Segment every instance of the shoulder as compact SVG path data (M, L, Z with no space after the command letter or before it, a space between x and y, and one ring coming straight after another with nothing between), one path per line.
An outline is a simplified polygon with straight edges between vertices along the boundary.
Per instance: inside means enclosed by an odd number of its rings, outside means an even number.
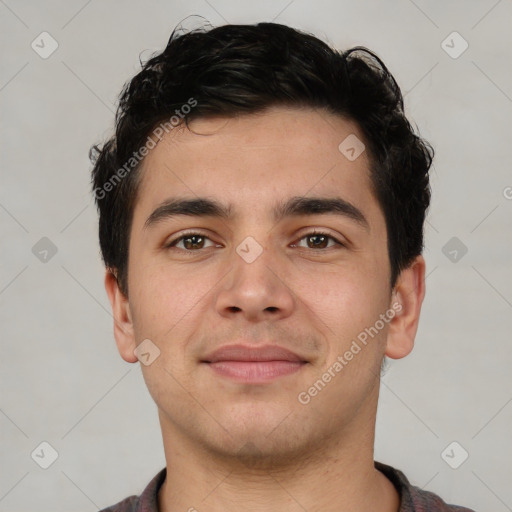
M130 496L115 504L101 510L98 512L158 512L158 492L164 481L166 476L166 468L164 468L156 474L139 496L135 495Z
M460 506L447 503L437 495L429 491L425 491L415 486L410 486L410 492L414 507L412 510L419 512L474 512L473 510Z
M400 496L400 507L399 512L476 512L472 510L461 506L448 504L440 497L432 492L423 490L418 487L411 485L406 476L400 471L390 466L375 461L375 467L385 475L394 485Z
M134 495L124 499L116 504L110 506L99 511L100 512L134 512L137 510L139 503L139 497Z

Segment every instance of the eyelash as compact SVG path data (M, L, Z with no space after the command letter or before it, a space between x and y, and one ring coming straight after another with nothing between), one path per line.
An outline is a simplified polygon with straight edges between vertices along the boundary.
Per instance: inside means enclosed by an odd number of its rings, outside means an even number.
M184 233L179 237L166 244L164 248L168 249L175 248L176 244L185 239L194 236L199 236L206 239L211 240L208 236L198 231L190 231ZM299 241L309 237L318 235L327 237L335 242L335 244L341 247L345 247L345 244L339 241L338 239L331 235L322 231L314 230L302 236L298 239ZM202 249L192 250L177 248L181 251L188 253L192 253L201 251ZM309 249L313 251L318 251L322 250L322 249L306 248L302 247L302 249ZM334 246L323 248L325 250L333 247Z

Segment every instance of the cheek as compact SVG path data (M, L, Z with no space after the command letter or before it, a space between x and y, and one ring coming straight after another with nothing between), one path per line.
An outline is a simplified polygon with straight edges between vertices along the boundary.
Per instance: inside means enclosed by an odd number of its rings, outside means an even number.
M368 314L379 312L382 307L386 307L387 281L382 269L373 270L371 265L366 265L362 261L338 266L331 270L319 265L299 273L293 278L294 288L303 300L314 306L317 311L332 319L341 321L350 316L356 323L365 319Z
M327 347L329 360L335 359L339 354L343 354L360 333L371 327L389 307L389 298L387 292L387 286L383 286L386 276L381 272L374 272L368 267L358 268L340 267L332 271L304 272L295 276L295 284L294 288L300 300L305 306L305 312L310 316L315 327L325 333L330 346ZM371 340L376 342L386 335L384 330ZM381 352L376 343L372 343L376 351Z
M202 272L193 271L185 266L181 267L175 266L172 270L167 263L155 263L147 265L138 265L135 260L132 266L138 270L131 275L130 287L130 303L132 307L134 326L137 335L163 341L177 336L203 310L208 299L208 291L214 288L216 281L215 276L206 270Z

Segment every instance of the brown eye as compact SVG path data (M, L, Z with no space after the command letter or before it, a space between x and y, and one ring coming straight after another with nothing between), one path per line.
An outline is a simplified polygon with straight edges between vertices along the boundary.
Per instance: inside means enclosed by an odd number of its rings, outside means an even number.
M329 237L324 235L311 235L307 237L307 239L308 243L312 244L313 248L326 248L328 243Z
M325 233L319 233L316 232L305 235L299 241L306 240L306 248L313 249L326 249L333 246L339 245L343 245L337 240L333 237ZM330 245L328 244L330 241L334 242ZM300 247L304 247L303 245L299 245Z
M192 252L198 250L205 248L206 241L211 241L209 238L199 233L188 233L178 238L169 244L168 247L176 247L180 249ZM179 244L183 244L180 248Z

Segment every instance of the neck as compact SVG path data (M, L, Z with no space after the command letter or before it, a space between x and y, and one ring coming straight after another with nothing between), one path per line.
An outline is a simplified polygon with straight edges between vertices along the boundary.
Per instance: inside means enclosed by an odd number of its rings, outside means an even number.
M361 512L397 512L399 505L399 497L392 483L374 467L373 453L374 433L374 421L365 421L337 438L324 442L321 448L316 447L289 462L263 465L255 458L246 457L226 458L207 450L172 427L161 414L161 421L167 464L167 476L158 496L159 512L188 511L229 512L242 509L248 512L265 510L270 512L286 510L292 512L304 511L341 512L357 510Z

